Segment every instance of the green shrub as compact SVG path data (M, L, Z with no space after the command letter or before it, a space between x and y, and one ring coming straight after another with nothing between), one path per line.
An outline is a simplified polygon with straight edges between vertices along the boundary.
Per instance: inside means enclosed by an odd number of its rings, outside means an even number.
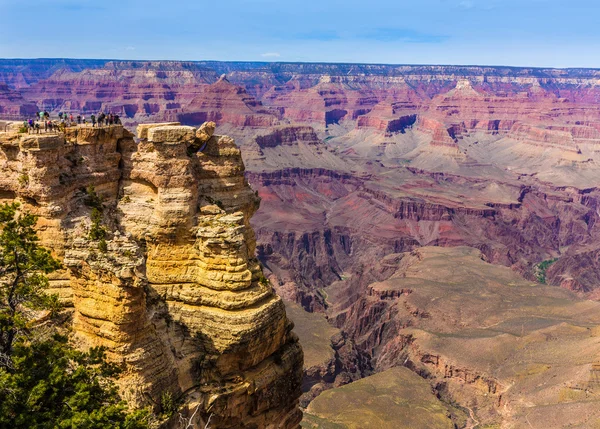
M64 336L55 335L51 338L38 341L17 343L14 352L13 366L8 370L0 368L0 380L3 387L0 391L0 427L20 429L31 428L142 429L148 428L150 415L149 410L130 411L122 400L114 383L114 377L120 372L120 368L106 361L104 348L94 348L86 353L75 350Z
M102 213L98 208L93 208L91 214L91 218L92 222L91 227L89 233L89 239L94 241L105 240L106 234L107 234L106 230L102 225Z
M160 405L161 407L161 412L164 418L168 418L172 416L177 410L177 404L170 391L162 392Z
M21 186L27 186L29 182L29 178L28 174L24 173L23 173L18 177L18 181Z
M84 204L89 207L97 209L101 211L103 210L102 201L102 197L97 194L93 185L90 185L86 190L86 196L84 199Z
M150 414L148 410L130 411L119 395L113 379L122 369L106 360L104 348L93 348L87 352L77 351L69 342L68 337L57 334L58 326L52 323L44 324L43 330L36 326L36 310L48 310L51 315L60 311L58 297L46 295L45 289L49 286L47 275L62 267L52 256L49 251L38 245L39 239L34 228L38 218L21 210L19 204L0 204L0 299L0 395L0 428L28 429L32 428L145 429L149 427Z
M106 253L108 250L108 248L106 240L103 238L101 238L98 243L98 248L102 253Z
M264 274L261 273L260 275L259 282L261 285L265 286L269 285L270 282L269 281L264 275Z
M553 258L555 259L546 260L536 265L535 270L535 274L537 279L539 283L544 284L546 284L546 272L548 268L558 260L559 259Z

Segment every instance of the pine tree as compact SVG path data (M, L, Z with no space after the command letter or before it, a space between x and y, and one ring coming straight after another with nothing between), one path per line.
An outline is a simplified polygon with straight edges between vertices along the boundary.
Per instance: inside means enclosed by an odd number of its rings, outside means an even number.
M32 312L39 310L55 310L58 305L58 299L45 293L48 283L47 274L56 270L60 267L60 263L52 257L49 251L39 246L39 241L34 228L37 218L29 213L19 211L20 207L18 203L0 205L0 363L0 367L10 365L10 361L14 344L22 336L28 333L32 319Z
M21 210L19 204L0 204L0 428L81 429L147 429L150 415L147 410L129 412L125 403L121 400L113 379L120 371L119 367L106 361L104 348L94 348L85 353L75 349L69 344L67 337L59 334L57 330L51 335L39 335L36 323L42 311L58 312L58 298L46 294L45 289L48 285L47 274L56 270L61 266L51 255L49 251L41 247L34 227L37 220L35 216Z

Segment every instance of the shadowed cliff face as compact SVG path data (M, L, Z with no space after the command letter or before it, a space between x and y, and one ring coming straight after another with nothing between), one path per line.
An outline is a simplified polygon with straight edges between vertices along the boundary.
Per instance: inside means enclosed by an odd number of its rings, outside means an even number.
M248 222L260 202L246 183L240 151L230 137L201 135L200 142L193 127L158 124L138 127L139 142L121 126L68 128L64 134L23 135L12 132L0 133L1 200L16 200L40 216L38 227L42 242L64 261L65 270L51 278L51 288L74 307L74 334L81 347L105 345L111 358L126 365L125 374L119 381L124 397L136 406L159 404L162 393L169 392L183 401L185 414L197 411L197 424L211 416L211 424L225 428L261 427L296 428L302 415L297 407L302 373L302 353L283 304L264 277L255 253L255 236ZM102 229L105 239L92 240L90 231ZM99 220L92 215L93 210L101 215ZM196 151L205 144L203 152Z

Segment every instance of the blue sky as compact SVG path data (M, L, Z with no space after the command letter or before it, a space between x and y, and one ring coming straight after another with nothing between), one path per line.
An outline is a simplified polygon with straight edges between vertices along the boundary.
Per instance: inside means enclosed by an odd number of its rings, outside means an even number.
M0 0L0 57L9 58L56 57L134 59L284 61L426 64L468 64L571 67L600 67L600 2L596 0L257 0L250 1L236 0L159 0Z

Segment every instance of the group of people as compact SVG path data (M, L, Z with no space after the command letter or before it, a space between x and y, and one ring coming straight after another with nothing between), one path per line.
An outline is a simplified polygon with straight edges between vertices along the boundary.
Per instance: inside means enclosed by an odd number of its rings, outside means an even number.
M95 114L91 114L90 118L90 122L93 126L114 125L121 124L119 115L114 114L110 113L108 115L103 112L99 112L97 117ZM85 125L88 123L86 117L83 115L77 115L75 118L71 112L70 116L65 113L59 112L59 120L64 121L68 123L74 124L75 120L78 125L84 124Z
M50 116L48 112L40 112L36 114L36 119L31 119L24 121L23 126L30 133L40 133L42 129L46 132L52 132L57 131L61 128L59 124L50 120Z
M96 122L100 126L106 125L121 124L119 116L111 113L107 115L102 112L96 117L93 113L90 118L91 120L92 126L96 127ZM77 119L79 124L81 123L78 115ZM85 122L85 118L83 118L84 124Z
M120 116L112 113L106 114L103 112L98 113L97 117L94 113L90 117L90 122L87 121L86 116L78 114L75 118L72 113L68 114L60 111L58 115L59 121L51 121L49 112L45 111L43 112L36 112L35 119L30 119L24 122L23 126L27 129L29 133L40 133L43 127L44 132L49 132L64 131L67 126L80 125L87 125L89 122L94 127L107 125L116 125L121 124Z

